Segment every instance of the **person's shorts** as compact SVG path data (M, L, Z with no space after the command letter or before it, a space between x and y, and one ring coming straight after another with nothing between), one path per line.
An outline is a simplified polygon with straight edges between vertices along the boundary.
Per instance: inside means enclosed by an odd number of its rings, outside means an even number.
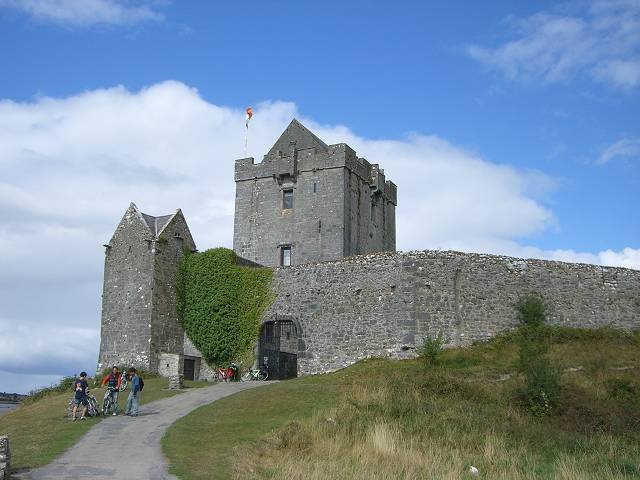
M75 397L74 402L76 406L80 406L81 405L86 406L88 405L88 401L86 397Z

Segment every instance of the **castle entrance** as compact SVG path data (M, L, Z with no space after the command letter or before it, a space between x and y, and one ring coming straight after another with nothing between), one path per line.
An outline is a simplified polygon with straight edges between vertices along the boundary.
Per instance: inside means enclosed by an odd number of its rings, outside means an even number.
M282 379L293 378L297 376L297 340L296 329L293 321L289 320L277 320L263 323L260 338L258 360L260 364L264 363L268 366L269 372L269 379L279 380Z

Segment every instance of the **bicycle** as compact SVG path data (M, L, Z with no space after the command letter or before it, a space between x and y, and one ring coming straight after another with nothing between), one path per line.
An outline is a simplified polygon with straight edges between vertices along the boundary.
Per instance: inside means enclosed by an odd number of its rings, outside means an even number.
M89 417L94 417L100 414L97 400L94 395L87 393L87 411L86 415ZM73 408L75 405L75 394L67 403L67 416L71 418L73 415Z
M239 369L237 365L232 362L229 367L225 368L218 368L217 372L214 373L214 380L219 382L224 381L232 381L238 379L238 375Z
M113 399L111 393L112 389L108 388L107 389L103 398L102 411L102 415L105 416L111 411L115 414L116 412L114 408L115 402L113 402Z
M241 379L243 382L248 381L255 380L260 381L264 381L268 379L268 369L266 365L262 365L256 369L251 368L242 375Z
M126 378L126 374L124 371L121 373L120 380L120 387L119 391L121 392L126 390L128 385L127 376Z

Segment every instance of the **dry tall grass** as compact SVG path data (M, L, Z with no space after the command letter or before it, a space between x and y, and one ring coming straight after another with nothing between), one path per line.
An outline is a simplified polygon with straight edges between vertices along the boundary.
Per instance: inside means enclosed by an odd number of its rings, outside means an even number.
M640 401L636 398L615 398L611 385L625 393L628 385L640 385L640 365L623 373L603 368L567 373L563 376L564 395L558 411L548 418L534 418L514 400L514 393L522 381L514 375L503 381L494 381L503 366L487 361L487 356L461 362L472 367L458 368L460 352L446 353L442 367L426 369L418 363L405 362L394 375L365 371L367 376L347 387L339 404L303 422L292 422L282 429L251 444L236 448L235 479L339 480L454 479L472 478L468 472L471 464L479 469L479 478L513 480L546 478L563 480L576 479L640 479ZM605 349L610 361L615 357L615 349ZM597 364L602 364L602 351L598 351ZM483 374L482 362L487 363Z

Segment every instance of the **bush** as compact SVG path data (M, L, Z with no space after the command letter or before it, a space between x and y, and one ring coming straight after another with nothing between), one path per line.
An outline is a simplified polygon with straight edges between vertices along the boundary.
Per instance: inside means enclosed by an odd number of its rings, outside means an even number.
M435 337L425 337L423 344L418 353L420 357L427 366L433 366L438 364L440 355L443 349L445 342L444 337L441 332Z
M261 316L272 300L270 285L272 277L272 270L267 268L258 268L238 265L238 258L233 251L223 248L217 248L200 253L194 253L185 256L178 276L177 287L177 312L188 336L210 365L223 364L246 355L253 347L258 337Z
M544 324L546 316L544 303L542 298L536 295L530 295L518 301L518 314L522 324L519 329L518 341L519 349L518 371L524 376L524 384L520 392L523 402L533 415L542 416L550 414L557 399L559 388L559 371L552 363L548 355L550 344L550 339Z
M517 306L519 317L522 324L530 326L540 326L544 324L546 319L545 306L542 297L536 294L530 294L520 299Z
M638 398L638 390L635 384L631 380L624 378L611 378L606 383L608 394L612 398L624 401L632 401Z
M36 390L32 390L29 394L27 398L25 398L24 403L32 403L45 397L52 394L68 392L69 394L73 394L73 384L77 377L73 376L65 376L60 380L58 384L53 385Z

